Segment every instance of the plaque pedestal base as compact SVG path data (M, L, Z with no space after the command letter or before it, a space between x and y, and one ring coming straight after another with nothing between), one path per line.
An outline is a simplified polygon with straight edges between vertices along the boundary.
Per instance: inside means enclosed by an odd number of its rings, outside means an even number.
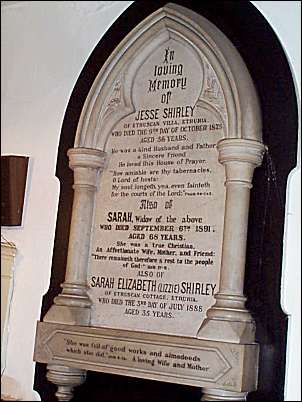
M41 363L46 363L49 371L47 375L47 379L58 386L57 398L66 401L72 399L72 388L84 382L86 369L99 372L200 387L204 390L203 400L244 400L247 393L256 390L258 370L258 362L259 346L255 343L243 344L158 334L94 327L65 325L46 322L38 322L34 360ZM145 359L137 359L137 351L145 356ZM147 364L152 358L154 365Z
M252 344L255 340L255 326L254 322L248 322L232 321L224 320L206 319L205 321L199 330L197 336L198 339L207 339L217 341L221 341L242 344Z
M45 322L73 325L89 325L90 320L91 312L90 308L84 308L80 307L70 306L57 305L53 304L45 316L43 320Z
M219 389L215 389L203 388L203 395L201 401L245 401L248 394L247 392L235 392L227 391Z

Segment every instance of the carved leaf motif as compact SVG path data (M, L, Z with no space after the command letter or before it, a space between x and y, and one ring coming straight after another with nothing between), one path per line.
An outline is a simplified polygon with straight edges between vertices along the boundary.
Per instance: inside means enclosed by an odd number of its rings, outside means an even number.
M202 95L202 98L207 101L218 109L224 120L226 119L226 114L224 96L222 91L221 86L213 69L210 64L204 61L205 69L205 84Z
M108 117L108 115L112 113L121 103L122 99L122 88L121 81L119 80L117 80L114 85L112 91L110 95L109 100L105 108L104 114L104 118Z

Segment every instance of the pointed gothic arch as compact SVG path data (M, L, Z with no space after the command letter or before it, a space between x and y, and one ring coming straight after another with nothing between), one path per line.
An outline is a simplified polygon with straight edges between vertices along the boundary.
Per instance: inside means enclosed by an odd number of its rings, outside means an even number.
M126 38L116 47L99 72L87 97L79 121L75 142L75 147L81 147L103 149L108 135L112 127L106 123L110 120L110 112L119 113L120 119L135 110L132 99L132 81L138 69L145 59L159 46L172 38L177 41L183 42L202 57L218 78L223 91L228 117L226 138L244 138L259 141L262 135L260 105L251 77L240 55L228 39L211 23L203 17L191 11L173 3L169 3L145 19L128 34ZM109 108L109 103L115 90L122 80L124 92L116 100L117 107ZM145 53L145 58L130 58L136 54L140 54ZM205 88L205 82L202 82L201 95ZM207 102L201 97L200 101Z

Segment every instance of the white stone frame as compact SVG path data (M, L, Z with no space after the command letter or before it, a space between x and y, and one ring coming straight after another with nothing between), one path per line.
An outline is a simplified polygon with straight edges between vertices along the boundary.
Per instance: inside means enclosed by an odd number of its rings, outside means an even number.
M220 285L215 304L207 313L207 318L199 330L197 339L203 344L214 341L218 344L248 346L254 345L255 324L250 314L245 308L246 299L243 294L249 202L250 191L254 169L261 164L265 148L262 142L262 131L260 107L254 85L243 60L231 42L211 23L201 16L183 7L170 3L151 15L132 30L114 51L98 74L85 102L78 125L74 148L68 151L69 165L74 171L74 197L65 281L62 285L63 292L54 299L54 303L44 318L44 328L47 323L89 327L91 303L87 294L87 271L95 197L99 175L106 162L106 142L111 129L109 117L113 112L121 119L134 111L131 96L131 83L138 67L133 56L139 52L149 52L172 35L180 36L192 47L204 54L217 75L223 91L227 109L227 126L224 137L217 145L219 162L225 166L226 188L225 214L222 253ZM49 356L42 357L36 349L36 360L48 362L49 371L48 378L59 386L57 395L60 400L69 400L72 396L71 388L83 382L85 375L85 364L65 365ZM231 390L227 381L225 387L217 384L203 387L203 400L245 400L248 391L253 391L257 373L257 357L248 364L239 368L244 386ZM126 63L131 66L123 77L125 92L115 101L119 106L118 110L110 102L112 91ZM149 333L149 339L156 340L157 336ZM42 335L36 345L43 344ZM174 337L170 337L171 342L176 342ZM256 346L254 354L259 353Z

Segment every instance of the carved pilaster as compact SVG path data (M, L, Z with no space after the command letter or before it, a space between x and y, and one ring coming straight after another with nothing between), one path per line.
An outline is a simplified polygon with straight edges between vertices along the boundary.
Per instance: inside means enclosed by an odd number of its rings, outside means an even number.
M242 139L223 139L216 145L219 152L219 162L225 166L226 180L226 193L224 227L221 268L219 292L215 295L216 303L207 311L207 317L198 332L198 337L215 340L223 340L227 342L244 343L254 341L255 326L252 317L245 307L246 298L243 294L245 268L246 246L250 192L254 169L261 164L265 148L263 144L257 141Z
M214 389L204 388L202 390L203 394L202 395L201 401L245 401L248 394L247 392L235 392L218 389Z
M74 172L74 196L70 232L65 280L61 286L63 289L61 294L54 299L54 304L44 318L44 321L63 323L68 323L74 325L88 325L90 320L90 309L91 303L87 293L87 270L90 248L90 239L94 208L94 204L99 172L103 169L105 161L105 152L96 149L78 148L73 148L68 151L69 161L69 166Z
M83 384L86 379L86 371L81 369L72 368L65 366L48 364L47 367L48 371L46 376L48 380L56 385L58 389L55 395L59 401L68 401L72 399L73 395L73 388L82 384Z

